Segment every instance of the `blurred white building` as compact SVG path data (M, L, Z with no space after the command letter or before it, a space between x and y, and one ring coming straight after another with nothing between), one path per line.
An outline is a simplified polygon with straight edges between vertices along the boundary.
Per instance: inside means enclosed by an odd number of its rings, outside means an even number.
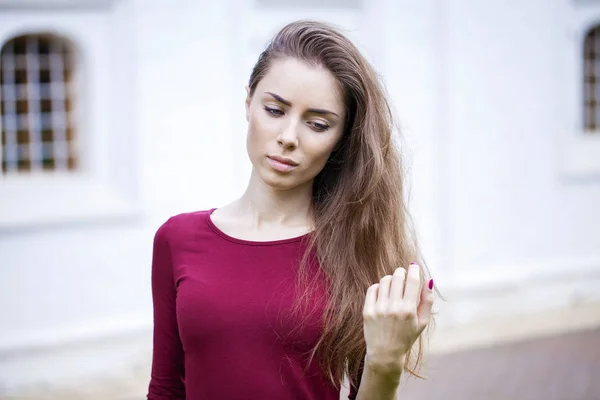
M532 313L600 299L600 151L599 112L600 46L594 27L600 23L600 1L584 0L419 0L216 0L0 0L2 139L0 186L0 396L30 385L60 385L94 377L122 374L149 362L152 322L150 271L152 237L157 227L171 214L222 206L242 193L251 167L245 152L244 88L254 61L270 36L285 23L300 18L318 18L344 27L382 74L403 130L412 179L411 205L429 264L438 287L447 298L438 321L442 324L465 324L484 317Z

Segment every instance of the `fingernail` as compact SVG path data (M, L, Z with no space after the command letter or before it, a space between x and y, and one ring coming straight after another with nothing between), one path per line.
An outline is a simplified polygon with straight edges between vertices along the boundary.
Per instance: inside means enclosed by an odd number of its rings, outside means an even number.
M416 263L415 262L411 262L410 265L416 265Z
M430 279L428 286L431 291L433 288L434 283L433 279Z

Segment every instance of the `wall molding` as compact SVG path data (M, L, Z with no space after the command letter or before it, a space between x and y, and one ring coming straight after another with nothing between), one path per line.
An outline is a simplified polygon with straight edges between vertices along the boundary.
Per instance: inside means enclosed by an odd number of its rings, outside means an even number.
M509 265L502 267L497 265L457 270L452 278L437 285L444 299L438 299L437 304L439 326L444 327L460 327L495 318L515 318L547 311L574 307L581 303L600 302L600 292L594 289L600 287L600 256L577 259L549 260ZM476 274L472 271L483 271Z

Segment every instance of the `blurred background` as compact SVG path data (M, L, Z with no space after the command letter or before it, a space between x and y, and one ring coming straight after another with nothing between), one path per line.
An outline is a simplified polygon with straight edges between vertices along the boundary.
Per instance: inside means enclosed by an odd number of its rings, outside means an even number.
M77 0L0 0L0 93L2 137L0 187L0 399L95 399L124 400L145 398L151 359L152 308L150 286L150 265L153 233L172 214L222 206L243 193L251 168L245 150L244 89L253 64L271 36L285 23L302 18L314 18L341 26L381 74L403 131L402 151L410 168L410 204L428 265L446 301L439 301L436 327L430 341L426 381L408 379L402 387L404 398L418 399L600 399L600 195L600 0Z

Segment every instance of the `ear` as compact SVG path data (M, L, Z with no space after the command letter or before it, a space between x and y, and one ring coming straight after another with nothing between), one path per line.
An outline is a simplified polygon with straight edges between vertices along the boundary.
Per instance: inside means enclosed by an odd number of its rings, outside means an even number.
M246 119L249 123L249 111L251 100L250 90L249 86L245 86L246 92L245 108L246 114Z

